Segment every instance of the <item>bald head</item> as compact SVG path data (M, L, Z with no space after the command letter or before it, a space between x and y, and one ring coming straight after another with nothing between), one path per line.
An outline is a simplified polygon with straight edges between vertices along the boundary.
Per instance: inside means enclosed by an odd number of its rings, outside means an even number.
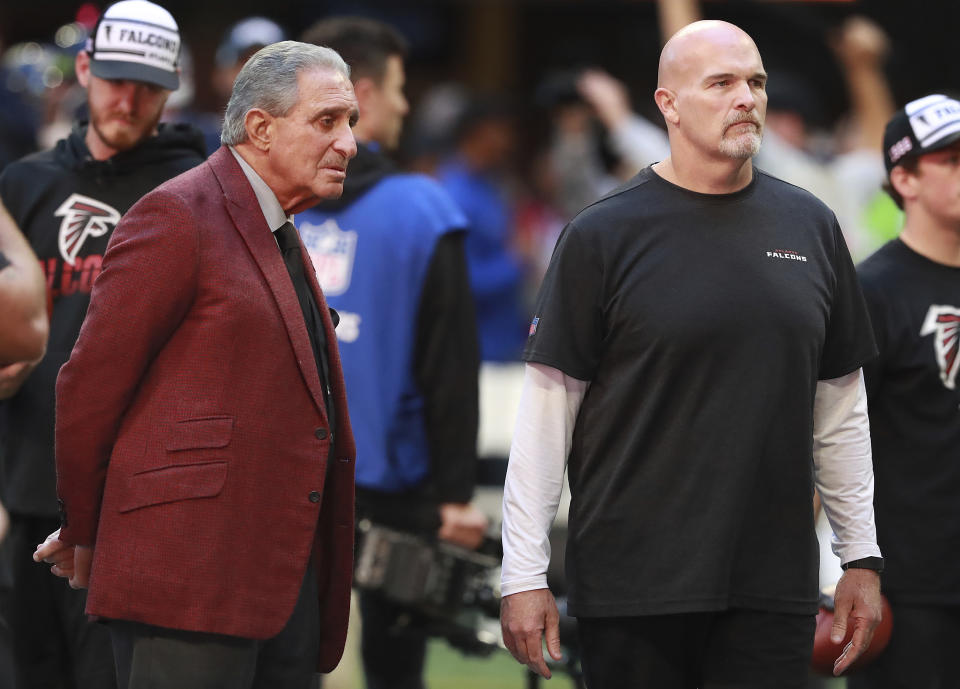
M664 45L659 66L659 85L653 96L666 122L671 144L671 160L677 165L695 168L712 159L725 167L750 158L759 151L766 108L766 75L756 44L741 28L723 21L699 21L682 28Z
M759 63L759 54L754 42L748 34L738 27L730 23L716 20L705 20L692 23L684 27L668 40L661 53L658 72L658 87L676 90L682 85L689 84L691 79L696 79L705 67L716 61L719 55L753 54Z

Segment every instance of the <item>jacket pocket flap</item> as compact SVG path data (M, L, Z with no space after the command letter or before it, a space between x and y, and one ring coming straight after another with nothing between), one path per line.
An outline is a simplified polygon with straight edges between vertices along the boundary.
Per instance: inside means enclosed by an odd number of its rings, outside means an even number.
M209 417L183 420L175 423L165 443L165 449L169 451L176 451L192 449L219 448L227 446L231 438L234 420L232 416L213 416Z
M213 461L192 464L170 465L137 473L129 479L126 492L119 508L119 512L127 512L141 507L197 498L214 497L222 491L226 480L228 461Z

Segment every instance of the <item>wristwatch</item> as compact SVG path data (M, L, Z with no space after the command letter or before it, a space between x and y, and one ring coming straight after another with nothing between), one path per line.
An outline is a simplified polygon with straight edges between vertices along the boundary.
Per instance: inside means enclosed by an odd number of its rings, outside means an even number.
M872 556L854 560L841 564L841 568L844 570L851 569L870 569L880 574L884 568L884 558Z

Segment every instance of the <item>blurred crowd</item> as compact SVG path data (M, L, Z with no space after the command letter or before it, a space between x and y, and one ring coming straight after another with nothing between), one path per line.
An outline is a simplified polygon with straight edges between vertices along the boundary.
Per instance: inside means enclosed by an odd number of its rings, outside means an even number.
M463 83L445 82L431 85L412 105L399 154L403 167L435 176L461 206L471 222L467 246L471 283L477 304L483 360L517 361L525 338L531 304L561 229L578 211L668 152L663 122L649 120L634 106L644 100L616 75L590 65L573 69L562 66L541 76L539 86L524 98L472 90ZM855 260L862 259L896 233L901 219L895 206L880 190L885 175L879 146L883 127L896 106L883 68L891 46L881 27L863 16L850 16L825 37L847 86L848 113L825 128L818 105L821 96L804 75L771 68L766 129L758 167L815 193L836 212ZM98 17L98 10L87 3L48 39L7 46L0 60L0 167L30 152L48 148L69 132L73 122L84 117L85 99L73 73L74 55L82 48ZM168 100L163 120L191 123L203 132L209 153L219 146L220 113L240 66L261 46L295 36L265 15L235 22L220 38L211 73L196 73L189 45L182 45L181 86ZM662 41L680 27L701 17L697 1L658 2ZM194 105L197 92L215 92L220 108L200 110ZM528 130L531 121L537 122L535 136Z

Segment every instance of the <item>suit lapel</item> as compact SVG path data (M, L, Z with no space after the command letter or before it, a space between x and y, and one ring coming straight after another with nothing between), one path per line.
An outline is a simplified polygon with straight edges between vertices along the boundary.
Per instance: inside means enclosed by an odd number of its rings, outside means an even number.
M318 371L300 305L275 240L268 227L254 193L242 170L230 151L224 145L207 160L220 184L227 202L226 208L234 224L259 268L280 312L296 357L304 381L310 391L316 406L325 419L326 411ZM324 319L324 326L329 338L332 327L326 328L330 319L321 296L317 301ZM312 264L305 262L305 266L311 266L307 272L312 271ZM310 283L312 287L316 282L315 276Z

